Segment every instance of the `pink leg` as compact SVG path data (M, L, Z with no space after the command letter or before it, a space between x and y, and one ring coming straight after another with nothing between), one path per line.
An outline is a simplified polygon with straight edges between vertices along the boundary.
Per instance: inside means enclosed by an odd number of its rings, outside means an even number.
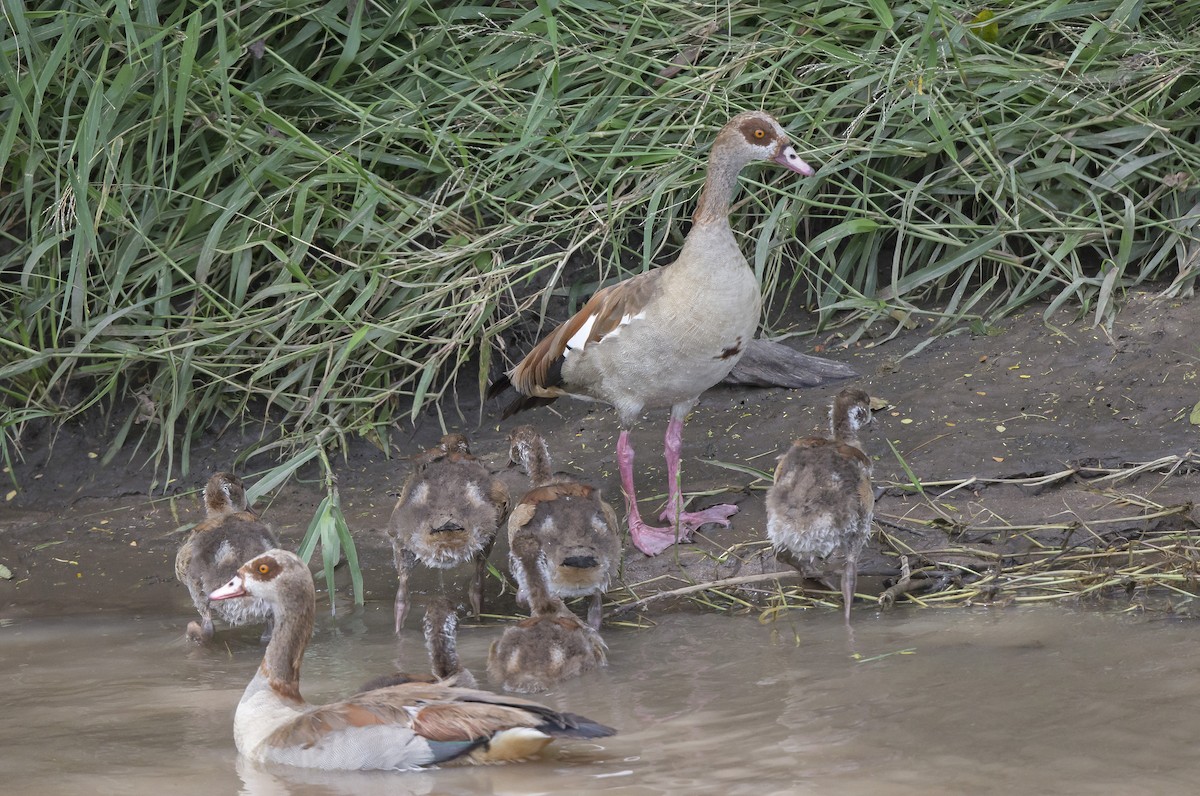
M841 581L841 588L843 596L844 606L844 621L849 626L851 615L851 608L854 597L856 587L857 569L857 562L856 557L847 556L844 565Z
M648 526L642 519L638 508L634 486L632 469L634 453L628 439L628 431L622 430L618 439L617 455L622 487L625 498L630 532L633 543L640 551L649 556L657 555L677 542L675 533L670 529Z
M671 417L665 438L664 453L667 465L669 488L669 497L667 506L659 516L660 520L679 526L681 539L690 540L692 532L708 522L728 526L730 522L729 518L738 511L738 506L730 504L718 504L698 512L683 512L684 501L679 476L681 458L683 419Z

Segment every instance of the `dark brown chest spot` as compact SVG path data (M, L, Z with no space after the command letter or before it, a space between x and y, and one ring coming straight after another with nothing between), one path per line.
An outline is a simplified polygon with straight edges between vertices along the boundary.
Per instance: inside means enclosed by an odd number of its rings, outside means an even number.
M722 351L716 358L723 360L725 360L738 355L742 350L742 338L739 336L733 345L725 348Z

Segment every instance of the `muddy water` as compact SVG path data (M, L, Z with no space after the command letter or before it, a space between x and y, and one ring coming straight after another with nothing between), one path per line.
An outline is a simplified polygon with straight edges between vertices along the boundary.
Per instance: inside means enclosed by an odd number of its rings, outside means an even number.
M1054 608L857 612L852 640L834 612L793 613L765 626L746 616L670 615L650 629L609 628L610 668L545 696L545 701L617 726L621 735L598 743L569 742L534 764L410 773L315 774L283 769L263 770L240 764L231 742L232 711L261 654L253 632L218 635L223 643L199 650L181 640L182 617L98 615L81 618L11 620L0 626L0 789L7 793L218 794L464 794L472 793L755 794L1151 793L1190 789L1200 778L1193 740L1200 735L1200 675L1194 662L1198 628L1190 623ZM398 663L412 670L425 663L419 639L396 643L389 632L390 607L378 604L348 616L321 619L304 667L304 690L310 701L333 697ZM478 673L497 628L464 627L460 642L464 658Z

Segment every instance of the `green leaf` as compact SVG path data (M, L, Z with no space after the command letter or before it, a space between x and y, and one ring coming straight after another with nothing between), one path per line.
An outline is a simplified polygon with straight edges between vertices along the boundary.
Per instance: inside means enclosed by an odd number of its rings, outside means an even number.
M877 222L866 218L858 218L844 221L822 232L813 238L809 244L810 248L815 251L828 247L846 237L877 231L881 227Z
M413 407L410 413L410 421L415 422L423 405L424 397L430 386L437 371L437 362L430 360L422 370L421 376L414 393Z
M285 461L265 474L246 490L247 501L251 506L259 498L281 485L306 463L317 456L320 450L318 446L314 445Z
M891 29L895 26L894 18L888 4L888 0L868 0L868 3L884 28Z
M310 561L318 543L320 542L322 525L329 511L330 496L326 496L321 502L313 516L298 548L298 554L306 563Z
M1189 422L1194 425L1200 426L1200 402L1197 402L1193 408L1189 417Z

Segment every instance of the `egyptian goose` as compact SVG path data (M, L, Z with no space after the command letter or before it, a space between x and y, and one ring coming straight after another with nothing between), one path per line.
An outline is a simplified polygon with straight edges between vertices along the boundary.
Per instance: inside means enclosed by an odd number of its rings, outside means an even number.
M777 558L801 571L817 559L842 558L844 563L841 583L845 620L849 622L851 605L855 591L858 558L870 535L874 504L871 480L871 463L857 435L873 421L869 396L863 390L847 389L838 393L832 405L831 418L832 438L812 437L797 439L776 467L773 486L766 492L767 534L775 549Z
M230 579L243 561L279 545L275 535L248 506L243 483L236 475L226 472L217 472L209 478L204 491L206 518L195 526L178 550L175 565L176 579L187 587L201 619L200 623L193 621L187 625L187 637L196 641L208 641L214 634L213 611L231 627L254 622L268 622L263 635L264 640L270 636L270 610L263 602L252 599L237 600L213 606L208 599L208 593Z
M676 542L688 540L695 529L708 522L727 525L737 506L720 504L698 512L685 512L679 472L683 419L705 391L729 374L754 336L759 323L761 299L758 281L739 249L727 218L741 169L754 161L772 161L802 175L813 176L814 170L797 155L781 125L767 113L753 111L736 115L720 130L709 156L706 180L693 217L693 225L675 262L598 291L580 311L539 342L512 370L493 384L489 393L494 396L510 384L521 396L504 410L504 416L566 396L604 401L615 407L621 427L617 457L633 545L647 555L656 555ZM664 528L652 527L642 520L635 495L629 431L646 408L671 407L665 442L669 498L660 519L670 524Z
M560 600L548 591L545 575L547 564L540 542L532 534L520 534L513 541L513 554L520 562L525 574L531 617L507 628L500 639L493 643L489 651L487 669L490 681L510 691L532 693L545 690L560 682L606 664L605 644L596 630L580 621Z
M587 621L594 629L600 629L602 598L618 565L621 550L619 525L615 511L602 499L597 489L564 476L551 476L550 455L544 438L532 426L522 425L510 433L510 463L521 464L533 486L514 507L508 521L509 546L518 534L529 533L537 539L547 562L547 585L551 594L561 598L592 595ZM510 569L518 584L518 600L527 600L528 588L524 567L517 556L510 554Z
M475 574L469 590L470 605L476 616L481 612L483 583L488 559L497 531L507 512L509 497L503 482L492 476L471 453L466 438L460 434L448 434L436 446L418 455L389 521L388 534L392 538L398 582L394 611L395 631L399 634L408 610L408 577L417 560L428 567L444 569L474 560Z
M276 627L262 662L239 702L233 722L237 751L252 761L331 770L362 769L411 769L454 761L478 763L525 759L537 753L554 738L594 738L612 735L616 731L582 717L557 712L534 702L445 684L409 683L363 692L338 702L317 706L306 703L299 690L299 674L304 652L313 629L315 593L312 577L303 561L293 553L276 548L245 563L227 584L208 595L214 602L248 596L265 600L272 608Z

